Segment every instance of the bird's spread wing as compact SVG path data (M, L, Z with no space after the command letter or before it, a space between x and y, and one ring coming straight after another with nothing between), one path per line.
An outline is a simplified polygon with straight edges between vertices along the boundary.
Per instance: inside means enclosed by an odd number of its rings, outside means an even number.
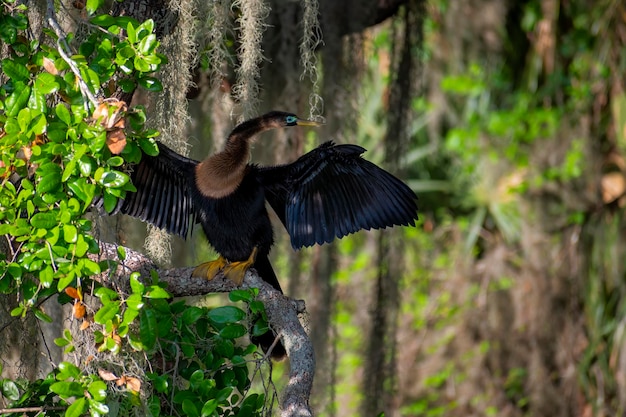
M121 208L121 212L137 218L182 237L187 237L193 212L194 169L199 162L179 155L159 142L159 154L155 157L144 155L139 164L135 166L131 178L138 192L129 193Z
M291 238L292 247L299 248L332 241L335 237L339 238L362 229L382 228L395 225L413 225L417 217L417 197L409 187L391 174L359 156L366 150L358 145L336 145L331 142L327 142L288 165L259 168L260 179L264 186L267 200L285 226Z

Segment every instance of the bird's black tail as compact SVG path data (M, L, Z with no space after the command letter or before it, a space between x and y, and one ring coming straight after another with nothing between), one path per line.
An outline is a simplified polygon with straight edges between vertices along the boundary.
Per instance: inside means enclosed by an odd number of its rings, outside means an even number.
M271 356L273 360L283 360L286 356L286 351L280 339L273 348L272 347L276 338L276 335L271 329L265 333L259 336L252 336L251 341L262 348L265 353L271 348ZM257 271L260 277L281 293L283 293L275 273L270 262L267 254L259 254L255 260L254 267Z

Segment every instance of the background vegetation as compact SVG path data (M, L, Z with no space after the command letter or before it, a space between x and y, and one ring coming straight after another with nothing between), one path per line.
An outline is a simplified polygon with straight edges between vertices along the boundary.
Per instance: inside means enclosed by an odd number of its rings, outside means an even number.
M237 2L174 2L103 4L96 2L3 2L0 30L2 65L0 229L4 255L0 268L1 407L46 407L47 415L79 414L256 415L270 412L276 386L281 393L284 363L271 369L243 341L246 308L263 313L250 291L230 295L237 308L224 299L165 302L166 293L155 277L131 278L130 287L114 291L87 285L89 276L109 267L87 256L98 252L97 238L142 248L145 234L131 220L85 217L93 196L102 196L106 208L132 188L122 163L136 160L139 150L152 153L154 136L198 159L217 148L235 122L273 108L326 119L326 128L312 133L284 131L258 141L253 160L268 163L288 161L327 138L366 146L366 157L403 177L420 195L421 219L418 227L357 234L330 245L293 253L280 226L273 258L288 295L306 300L308 315L305 320L317 353L316 385L311 401L317 415L457 416L561 416L622 415L626 410L625 294L624 234L626 110L625 81L626 10L622 2L573 0L345 1L258 1ZM199 235L188 245L150 229L147 249L161 264L193 265L212 257ZM111 147L120 110L126 117L124 152L118 157ZM101 118L93 116L102 96L128 100L128 111L109 101ZM73 57L74 69L61 53ZM90 332L78 327L87 320Z

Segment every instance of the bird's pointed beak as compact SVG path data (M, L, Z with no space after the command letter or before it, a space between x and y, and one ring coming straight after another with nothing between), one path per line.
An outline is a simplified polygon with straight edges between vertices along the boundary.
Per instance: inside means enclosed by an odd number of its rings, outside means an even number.
M312 120L298 119L296 123L299 126L321 126L325 124L322 122L314 121Z

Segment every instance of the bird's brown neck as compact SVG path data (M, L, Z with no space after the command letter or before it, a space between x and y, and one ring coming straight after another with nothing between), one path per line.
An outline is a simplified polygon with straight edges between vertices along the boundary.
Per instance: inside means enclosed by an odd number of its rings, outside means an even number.
M206 197L215 198L223 198L233 193L237 188L243 179L249 158L250 146L249 141L251 137L247 132L239 132L233 131L227 141L224 150L209 157L199 164L196 168L196 184L201 193Z

